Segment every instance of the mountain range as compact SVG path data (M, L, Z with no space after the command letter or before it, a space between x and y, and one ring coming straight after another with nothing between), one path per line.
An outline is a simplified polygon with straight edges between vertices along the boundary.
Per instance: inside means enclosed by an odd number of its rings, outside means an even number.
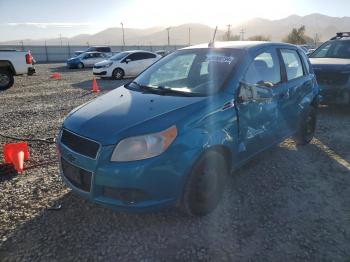
M324 41L335 35L336 32L343 31L350 31L350 17L332 17L320 14L312 14L304 16L293 15L279 20L271 20L259 18L255 18L236 26L231 27L231 35L240 35L244 34L244 38L246 39L252 36L261 35L267 36L273 41L280 41L294 28L305 25L307 35L313 38L317 35L320 41ZM58 45L62 41L63 44L78 45L122 45L122 29L118 27L113 28L109 28L95 34L83 34L68 38L43 39L35 40L27 39L23 40L26 45L43 45L45 41L49 45ZM169 31L171 45L184 45L201 43L210 41L213 36L214 28L201 24L192 23L171 27ZM166 28L162 27L154 27L145 29L124 28L126 45L165 45L169 42ZM227 30L217 30L216 40L222 40ZM19 40L13 41L1 42L0 44L13 45L18 45Z

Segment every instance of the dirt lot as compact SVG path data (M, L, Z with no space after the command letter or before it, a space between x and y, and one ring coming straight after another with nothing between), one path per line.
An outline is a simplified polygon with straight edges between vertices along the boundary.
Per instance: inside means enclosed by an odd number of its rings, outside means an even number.
M350 109L321 108L316 138L310 146L298 147L289 140L261 155L230 177L222 205L211 215L202 219L189 218L174 210L138 215L119 213L91 204L72 195L59 178L57 162L25 171L23 175L0 175L0 261L185 261L350 261ZM77 70L67 71L62 64L37 65L38 73L32 77L18 77L14 87L0 94L0 132L13 136L47 139L54 137L65 116L71 109L97 96L89 93L92 78L90 70ZM30 142L32 158L27 166L41 162L55 160L55 146L44 142ZM103 93L121 85L122 81L105 81L98 81ZM48 77L54 72L62 72L62 80L53 80ZM0 146L13 140L0 138ZM49 208L62 204L62 209L55 211Z

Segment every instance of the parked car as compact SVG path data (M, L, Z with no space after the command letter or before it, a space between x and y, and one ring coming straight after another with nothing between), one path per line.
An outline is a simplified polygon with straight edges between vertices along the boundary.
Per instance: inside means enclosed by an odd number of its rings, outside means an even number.
M155 52L157 54L163 57L169 54L171 52L169 52L165 50L159 50Z
M323 44L315 51L310 56L310 60L316 75L318 83L320 87L320 91L322 98L322 103L327 104L335 104L350 105L350 33L343 32L345 33L337 33L337 35Z
M77 194L94 202L120 210L138 211L151 210L177 205L189 214L200 216L208 214L219 204L224 188L226 176L259 153L293 135L298 144L304 145L311 141L315 131L318 100L318 86L307 57L302 50L293 45L256 42L226 42L190 47L174 52L152 65L131 82L108 93L72 111L65 120L56 141L60 155L61 175L66 184Z
M105 46L91 46L93 47L89 47L87 50L83 51L76 51L74 52L76 56L77 56L84 53L89 52L97 52L104 53L111 56L112 55L112 51L111 47Z
M14 76L26 74L28 75L32 75L35 73L35 69L33 65L33 60L32 56L30 52L11 50L0 50L0 90L5 90L11 87L14 83Z
M70 68L76 68L81 69L87 67L93 67L95 63L97 63L104 60L108 58L108 57L106 54L98 52L87 52L75 57L71 58L67 60L67 67Z
M151 52L145 51L127 51L116 54L109 59L95 64L93 70L93 74L97 76L106 77L112 77L115 79L121 79L124 77L133 77L137 75L143 71L148 67L161 58L161 56Z

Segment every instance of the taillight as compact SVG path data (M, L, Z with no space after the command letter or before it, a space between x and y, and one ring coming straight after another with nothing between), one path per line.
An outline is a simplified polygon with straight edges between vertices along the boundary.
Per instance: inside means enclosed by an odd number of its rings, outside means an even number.
M26 59L26 64L32 64L32 57L30 53L31 52L28 52L25 57Z

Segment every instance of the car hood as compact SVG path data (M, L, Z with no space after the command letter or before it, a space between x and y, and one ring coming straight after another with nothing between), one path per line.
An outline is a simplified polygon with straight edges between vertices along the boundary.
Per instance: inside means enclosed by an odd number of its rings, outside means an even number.
M170 112L192 106L206 100L206 97L163 96L155 94L145 93L130 90L123 87L121 87L112 91L105 95L98 98L83 106L79 107L68 116L64 122L63 127L82 136L98 141L103 145L111 145L116 144L121 133L127 133L130 129L150 120L155 120L154 125L158 117L164 119L164 115L170 114ZM171 117L166 118L166 122L169 122L169 126L175 124L176 120L173 113ZM181 110L181 118L186 116L186 110ZM142 132L148 133L150 130L142 130Z
M103 61L96 63L95 66L103 66L108 64L113 60L103 60Z
M74 62L79 61L79 58L75 57L68 59L67 62Z
M329 58L328 58L310 58L310 61L314 69L314 70L321 69L329 69L336 70L341 69L345 67L349 67L350 69L350 59Z

